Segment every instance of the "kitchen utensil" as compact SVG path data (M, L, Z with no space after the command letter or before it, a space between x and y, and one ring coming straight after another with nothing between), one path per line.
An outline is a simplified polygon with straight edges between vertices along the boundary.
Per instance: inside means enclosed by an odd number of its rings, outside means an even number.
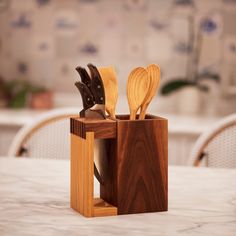
M104 182L107 178L108 170L108 158L106 140L104 139L95 139L94 142L94 159L95 165L98 172L99 173L97 173L100 178L99 182L103 184L104 186ZM96 177L96 174L95 175Z
M151 101L155 95L159 87L160 81L160 69L157 65L153 64L152 64L147 67L148 76L150 81L150 85L149 86L148 92L141 106L140 115L139 114L139 119L145 119L145 116L147 108Z
M94 65L90 64L88 64L88 67L90 71L91 77L91 91L94 97L95 104L100 104L105 106L105 94L103 82L100 75L98 70Z
M90 91L91 91L91 79L85 68L83 68L79 66L77 67L76 68L76 69L80 76L82 82L87 86Z
M116 75L114 68L110 66L111 67L106 67L98 68L101 78L103 82L106 96L105 104L105 108L110 117L115 119L115 109L117 101L118 95L118 85Z
M86 110L90 108L95 104L93 96L88 87L82 82L79 81L75 83L75 85L78 89L80 92L82 99L83 107L84 109L80 112L80 116L83 117L85 113L84 114L85 110Z
M84 109L80 112L80 116L82 117L91 118L98 118L106 119L105 110L105 93L103 83L101 79L100 75L97 69L94 65L90 64L88 64L89 69L91 74L91 78L85 69L81 67L77 67L76 69L78 72L81 78L81 82L76 82L75 84L76 86L79 90L81 94Z
M99 73L96 67L91 64L87 64L90 71L91 78L85 69L81 67L77 67L76 69L80 76L82 82L78 81L75 84L80 92L82 98L83 110L79 112L81 117L101 119L106 119L105 112L105 95L103 83ZM103 185L104 181L102 175L105 176L105 170L108 165L106 165L107 161L107 156L103 153L95 153L94 158L94 174L98 181ZM102 140L101 142L95 144L95 148L98 150L103 150L104 145ZM103 170L101 167L101 162L103 165Z
M129 105L130 113L130 120L135 120L136 118L136 114L138 110L142 104L148 92L149 88L149 81L148 74L147 70L141 67L137 67L131 72L128 78L126 91L127 89L127 96Z

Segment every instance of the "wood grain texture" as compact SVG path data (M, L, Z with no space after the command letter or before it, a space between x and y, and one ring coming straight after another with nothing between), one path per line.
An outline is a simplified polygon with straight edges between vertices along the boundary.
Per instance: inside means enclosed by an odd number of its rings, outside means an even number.
M88 217L95 216L103 216L107 215L139 213L150 212L166 211L168 207L168 136L167 119L146 114L145 120L128 120L130 115L125 115L117 116L116 127L117 125L116 138L106 139L105 144L108 155L108 162L109 168L105 184L100 186L100 195L102 200L96 201L93 198L93 190L90 188L93 187L93 164L94 136L93 132L87 132L85 139L72 133L71 144L71 207ZM108 203L103 203L103 200Z
M105 98L106 96L105 106L106 110L110 117L114 118L115 120L115 109L117 101L118 95L118 83L116 73L113 67L111 66L109 67L104 67L98 68L100 74L102 79L105 91Z
M81 214L87 217L117 215L117 208L108 203L101 199L94 199L94 132L85 132L85 138L80 137L79 135L71 134L71 161L70 196L70 204L72 208Z
M93 153L94 135L92 132L86 133L86 139L84 139L71 133L71 193L71 207L83 215L87 217L93 216L93 197L94 185L93 180L94 182L93 176L94 170L93 157Z
M84 200L83 204L84 210L84 215L88 217L94 216L93 215L93 208L94 188L94 158L93 154L94 146L94 133L92 132L87 132L86 135L85 146L82 148L84 148L83 163L83 175L82 180L83 178L83 188Z
M150 81L148 92L141 106L140 115L139 114L139 119L144 119L146 114L147 108L153 98L157 92L158 87L159 89L160 79L160 70L159 66L155 65L156 64L152 64L147 67L148 76Z
M111 170L110 176L110 184L109 182L101 188L101 197L118 208L118 214L125 214L151 212L166 211L168 207L168 152L167 154L168 144L167 120L162 118L149 115L147 115L145 120L136 120L132 121L126 120L129 116L119 116L117 117L124 120L117 121L117 138L116 143L111 143L109 148L116 150L116 153L111 153L109 162Z
M104 201L103 199L99 198L95 198L94 201L94 212L93 216L97 217L100 216L112 216L117 215L117 207L115 207L112 205Z
M130 112L130 120L134 120L137 112L138 110L142 104L147 94L149 87L150 82L149 79L148 75L147 70L141 67L137 67L139 68L136 68L132 71L131 72L128 78L127 85L126 89L129 106Z
M118 206L117 197L117 172L118 168L117 163L117 139L107 139L106 141L106 145L108 160L108 167L109 165L108 171L106 177L107 177L105 182L104 185L100 185L100 195L102 199L115 206Z
M86 136L86 132L94 132L94 138L115 138L116 136L116 121L108 119L104 120L98 119L94 119L76 118L71 118L70 127L70 132L83 138L87 137Z

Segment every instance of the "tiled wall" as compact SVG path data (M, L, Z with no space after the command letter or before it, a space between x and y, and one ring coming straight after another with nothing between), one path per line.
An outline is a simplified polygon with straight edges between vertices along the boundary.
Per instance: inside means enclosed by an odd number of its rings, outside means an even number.
M89 61L99 66L115 65L118 73L120 88L120 93L125 93L125 82L128 74L132 67L140 65L144 66L151 62L160 64L162 71L162 78L166 80L174 76L186 76L189 55L192 51L189 35L190 24L189 19L194 19L194 28L196 32L200 24L203 37L202 52L200 56L199 71L212 71L218 73L221 69L221 61L226 51L228 56L235 57L236 53L236 0L230 0L93 0L0 0L0 74L7 79L16 78L27 78L44 85L57 91L70 92L75 92L73 81L78 77L74 69L76 65L86 65Z

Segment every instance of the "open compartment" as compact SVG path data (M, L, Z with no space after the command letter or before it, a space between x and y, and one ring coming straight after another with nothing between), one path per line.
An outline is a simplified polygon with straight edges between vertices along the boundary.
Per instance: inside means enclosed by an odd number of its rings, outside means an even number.
M109 120L92 120L80 118L71 118L71 184L70 188L71 192L70 196L71 196L70 202L73 209L77 211L81 214L87 217L101 216L112 215L117 215L117 208L105 201L101 198L94 198L94 166L95 140L103 139L106 147L106 140L110 139L114 139L116 136L116 122Z

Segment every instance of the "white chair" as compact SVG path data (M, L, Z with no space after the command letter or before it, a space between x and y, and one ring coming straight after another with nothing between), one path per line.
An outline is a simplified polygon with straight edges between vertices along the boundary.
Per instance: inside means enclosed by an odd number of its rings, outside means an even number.
M70 159L70 117L75 116L79 116L79 112L80 108L64 108L62 109L56 109L48 112L40 116L33 122L25 126L18 132L13 141L8 152L8 156L13 156L17 157L22 156L36 158L63 159Z
M236 113L221 120L215 124L211 127L199 137L195 145L192 150L190 158L190 164L193 164L195 166L203 165L208 167L229 168L236 168Z
M21 128L15 137L10 147L8 154L9 157L28 157L32 158L63 159L70 159L70 117L79 116L80 108L65 108L61 109L56 109L48 112L40 116L33 122ZM94 195L98 197L99 196L99 190L100 186L96 178L94 178Z

